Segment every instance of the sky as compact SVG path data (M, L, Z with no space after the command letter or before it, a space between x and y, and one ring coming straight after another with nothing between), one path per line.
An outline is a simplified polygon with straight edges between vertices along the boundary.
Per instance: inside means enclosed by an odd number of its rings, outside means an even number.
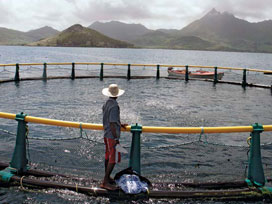
M181 29L190 23L200 18L214 8L218 11L232 13L237 17L252 22L257 22L272 19L272 0L0 0L0 27L23 31L27 31L45 26L50 26L60 31L64 30L74 24L80 24L84 26L90 26L94 21L107 22L113 20L128 23L139 23L150 29L157 29L161 28L168 29Z

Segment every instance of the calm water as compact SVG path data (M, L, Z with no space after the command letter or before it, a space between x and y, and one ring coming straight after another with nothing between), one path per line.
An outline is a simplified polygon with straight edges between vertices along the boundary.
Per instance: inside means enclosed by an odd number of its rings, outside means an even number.
M118 99L121 110L121 118L123 122L130 124L139 123L146 126L179 126L183 127L248 125L258 122L264 124L272 124L271 91L257 88L248 88L244 90L239 86L220 84L214 86L209 82L191 81L187 83L179 80L155 79L136 80L112 79L77 79L73 81L64 78L64 80L32 81L24 81L19 84L10 83L0 84L1 96L0 101L1 107L0 111L12 113L24 112L32 116L79 122L102 123L101 107L106 99L101 93L102 88L106 87L111 83L118 83L127 92ZM247 160L247 148L246 140L249 134L214 134L202 136L203 142L199 142L199 135L146 134L142 135L142 174L154 182L179 181L209 181L243 179ZM0 63L55 62L110 62L160 64L185 64L255 68L272 70L272 54L188 51L166 50L83 48L51 48L11 47L1 46L0 51ZM29 124L30 130L30 160L33 166L41 169L93 178L100 181L103 176L103 153L104 149L102 131L87 131L84 135L87 139L64 140L68 138L80 137L80 131L76 129L54 127L35 124ZM94 198L68 191L54 190L45 190L41 193L25 193L15 187L10 189L0 188L0 202L15 203L106 203L111 201L105 198ZM9 162L12 155L15 140L15 136L0 131L0 157L1 161ZM271 133L262 133L262 153L265 172L266 176L271 176ZM260 74L249 74L248 81L263 84L271 84L271 77ZM21 76L40 76L42 72L42 67L26 67L21 69ZM99 67L82 66L75 70L78 75L90 74L99 75ZM70 66L62 68L56 67L48 68L48 75L70 75ZM16 132L16 121L0 119L0 129ZM145 67L132 69L132 75L155 75L157 70ZM112 75L116 73L126 76L126 68L118 67L105 67L105 75ZM242 73L229 71L225 73L224 79L241 81ZM14 68L0 69L0 78L10 78L14 76ZM123 132L121 142L129 151L131 135ZM121 164L116 167L114 173L128 166L128 155L123 155ZM159 200L151 200L146 203L155 203ZM162 68L162 75L166 75L166 70ZM182 201L171 201L177 203Z

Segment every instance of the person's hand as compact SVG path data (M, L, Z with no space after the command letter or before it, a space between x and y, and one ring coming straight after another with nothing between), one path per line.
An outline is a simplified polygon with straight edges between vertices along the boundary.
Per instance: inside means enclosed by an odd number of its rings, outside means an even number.
M117 146L115 145L120 144L119 140L115 140L115 142L114 146Z
M128 126L128 124L121 124L121 127L125 129L126 131L126 126Z

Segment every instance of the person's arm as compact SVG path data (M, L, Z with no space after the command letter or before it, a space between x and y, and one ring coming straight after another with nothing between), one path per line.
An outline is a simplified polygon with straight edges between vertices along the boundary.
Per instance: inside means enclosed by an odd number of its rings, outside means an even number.
M126 126L127 126L129 125L125 123L121 123L121 127L126 130Z
M119 144L119 140L116 134L116 127L117 123L113 122L110 122L110 129L113 136L116 142L116 144Z

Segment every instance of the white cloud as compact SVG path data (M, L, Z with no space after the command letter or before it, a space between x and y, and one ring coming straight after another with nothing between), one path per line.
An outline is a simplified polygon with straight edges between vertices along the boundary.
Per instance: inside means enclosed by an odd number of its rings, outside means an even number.
M215 8L221 12L226 11L231 13L240 18L255 22L264 20L271 19L272 7L272 0L213 0L162 0L135 0L131 1L127 0L42 0L0 0L0 26L26 31L32 29L38 28L46 25L51 26L57 29L62 30L76 23L82 24L86 26L90 25L93 21L104 21L117 20L129 23L140 23L152 29L163 28L173 28L180 29L195 20L200 18L213 8Z

